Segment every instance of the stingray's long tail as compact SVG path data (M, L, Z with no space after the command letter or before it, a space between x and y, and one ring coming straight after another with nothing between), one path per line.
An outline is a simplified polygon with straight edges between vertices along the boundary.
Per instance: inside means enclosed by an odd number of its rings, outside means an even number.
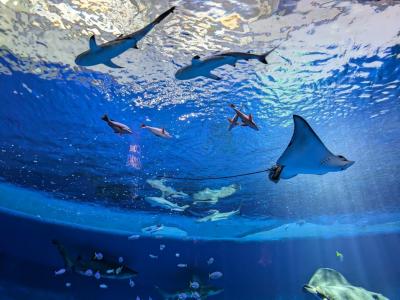
M268 168L263 170L245 173L238 174L232 175L223 176L215 177L177 177L173 176L163 175L156 176L157 178L161 178L179 180L189 180L196 181L213 180L226 179L240 177L252 175L261 173L268 172L272 169Z

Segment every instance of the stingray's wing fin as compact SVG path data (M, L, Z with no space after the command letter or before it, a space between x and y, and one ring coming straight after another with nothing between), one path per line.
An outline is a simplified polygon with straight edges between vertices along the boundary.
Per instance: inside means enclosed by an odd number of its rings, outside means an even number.
M289 170L284 168L281 173L280 178L285 179L289 179L294 177L298 175L298 173L294 170L291 171L289 168Z
M286 149L277 162L279 165L283 165L287 169L314 169L318 167L323 159L333 154L328 150L321 140L307 122L301 117L297 115L293 115L294 123L294 130L292 138Z

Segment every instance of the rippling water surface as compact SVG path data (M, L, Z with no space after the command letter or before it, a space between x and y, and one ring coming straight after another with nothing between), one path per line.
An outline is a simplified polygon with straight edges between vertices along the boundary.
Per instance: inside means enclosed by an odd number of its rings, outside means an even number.
M0 175L4 181L38 191L72 203L83 202L135 212L149 212L154 215L185 215L193 220L213 209L231 211L241 207L239 219L254 220L261 218L300 220L341 215L350 224L353 216L400 214L399 189L400 84L399 3L383 1L171 1L13 1L1 0L0 5L0 138ZM174 212L153 208L143 198L160 194L145 182L159 175L191 177L228 175L264 169L274 164L289 142L292 132L292 113L306 118L332 152L356 161L347 171L322 176L302 175L274 184L263 174L227 180L193 182L168 180L166 184L191 195L206 188L216 189L234 184L238 191L213 206L196 207L196 211ZM139 44L139 50L131 49L113 61L124 69L111 69L104 66L81 68L74 64L75 56L88 48L88 37L93 33L103 42L141 28L173 4L177 6L176 12L160 24ZM204 78L187 81L176 81L174 74L178 68L189 63L194 55L205 56L228 50L261 53L280 45L268 58L268 66L252 61L224 67L215 72L224 80L216 81ZM233 115L228 103L233 103L252 113L261 129L258 133L247 128L236 128L229 133L226 118ZM121 137L113 134L100 117L105 113L134 129L134 135ZM165 128L175 137L170 140L160 139L140 129L141 122Z

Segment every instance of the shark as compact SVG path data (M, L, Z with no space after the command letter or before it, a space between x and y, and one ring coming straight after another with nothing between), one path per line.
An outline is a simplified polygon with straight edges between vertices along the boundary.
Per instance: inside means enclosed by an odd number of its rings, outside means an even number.
M152 187L152 188L160 190L163 198L169 197L176 198L184 198L188 197L188 194L181 192L176 191L175 189L169 186L166 186L165 183L166 181L162 179L161 180L153 179L149 179L145 181Z
M97 272L100 276L100 278L113 279L119 280L128 279L135 277L138 273L125 265L105 260L106 259L98 260L93 258L84 259L80 256L73 258L68 252L64 246L58 240L53 240L52 242L58 250L64 261L65 267L66 269L81 275L90 276L89 274Z
M122 123L115 121L109 118L107 114L104 114L101 119L104 121L113 129L114 133L121 134L119 135L126 134L132 134L132 130L126 125Z
M361 287L354 286L350 284L342 274L333 269L325 268L319 268L314 274L308 284L303 285L303 291L311 294L322 300L335 300L339 299L356 300L387 300L389 299L380 294L368 291Z
M305 119L297 115L293 115L294 125L293 135L289 144L274 166L269 169L269 179L276 183L281 179L289 179L301 174L311 174L322 175L331 172L337 172L346 170L356 162L347 159L342 155L335 155L330 151L327 148Z
M236 106L233 104L228 105L235 111L235 115L233 119L228 119L228 120L230 124L229 130L230 130L237 125L239 125L238 121L239 117L242 122L241 126L247 126L257 131L259 130L259 129L256 123L254 122L252 114L247 115L238 109L237 110Z
M212 222L216 221L225 220L235 215L241 214L240 213L240 208L238 209L233 211L225 212L221 212L218 210L210 210L209 212L210 214L202 218L198 219L197 218L197 222L205 222L212 221Z
M149 203L151 206L155 207L159 207L171 210L172 211L177 211L181 212L188 208L189 206L190 205L186 205L180 206L177 204L169 201L164 198L160 197L145 197L145 201Z
M238 187L236 184L231 184L231 185L223 187L219 189L213 189L207 188L192 195L195 201L192 203L197 204L201 203L210 204L216 204L219 200L219 199L228 197L232 195L237 191Z
M201 59L199 55L194 56L191 61L191 64L183 67L178 70L175 74L175 78L179 80L188 80L202 76L215 80L221 80L221 78L211 72L212 71L222 66L226 65L230 65L235 67L237 62L242 60L246 61L253 60L257 60L264 64L268 64L266 57L273 51L278 47L274 47L273 49L265 53L261 54L253 54L249 52L227 52L214 55Z
M209 286L204 286L200 285L199 289L190 288L180 291L173 293L169 293L164 291L158 287L156 286L156 290L160 293L164 300L173 300L184 299L203 300L207 299L210 297L215 296L220 294L225 290Z
M137 43L141 40L158 24L174 11L175 7L172 7L159 16L152 22L143 28L133 33L119 36L113 40L99 45L96 41L95 35L92 35L89 40L89 50L86 51L78 55L75 60L75 63L80 66L94 66L99 64L103 64L111 68L123 68L112 62L112 59L132 48L138 49Z

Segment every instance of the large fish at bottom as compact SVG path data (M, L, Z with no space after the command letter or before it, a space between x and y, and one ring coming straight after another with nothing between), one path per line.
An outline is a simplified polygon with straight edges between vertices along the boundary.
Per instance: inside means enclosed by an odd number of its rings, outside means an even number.
M102 64L112 68L122 68L111 61L112 59L126 51L131 48L138 49L137 44L142 39L153 29L155 25L159 23L174 11L175 7L173 7L163 13L152 22L140 30L130 34L126 35L122 35L113 40L100 45L96 44L96 40L94 35L91 36L89 42L89 47L90 49L78 55L75 60L75 64L82 66L92 66Z
M66 269L74 272L81 275L90 276L89 274L95 273L99 274L100 278L115 279L119 280L132 278L138 274L137 272L129 268L125 265L108 261L103 259L102 260L92 259L84 259L79 256L76 258L71 257L63 245L57 240L52 240L53 244L55 245L63 259L65 264Z

